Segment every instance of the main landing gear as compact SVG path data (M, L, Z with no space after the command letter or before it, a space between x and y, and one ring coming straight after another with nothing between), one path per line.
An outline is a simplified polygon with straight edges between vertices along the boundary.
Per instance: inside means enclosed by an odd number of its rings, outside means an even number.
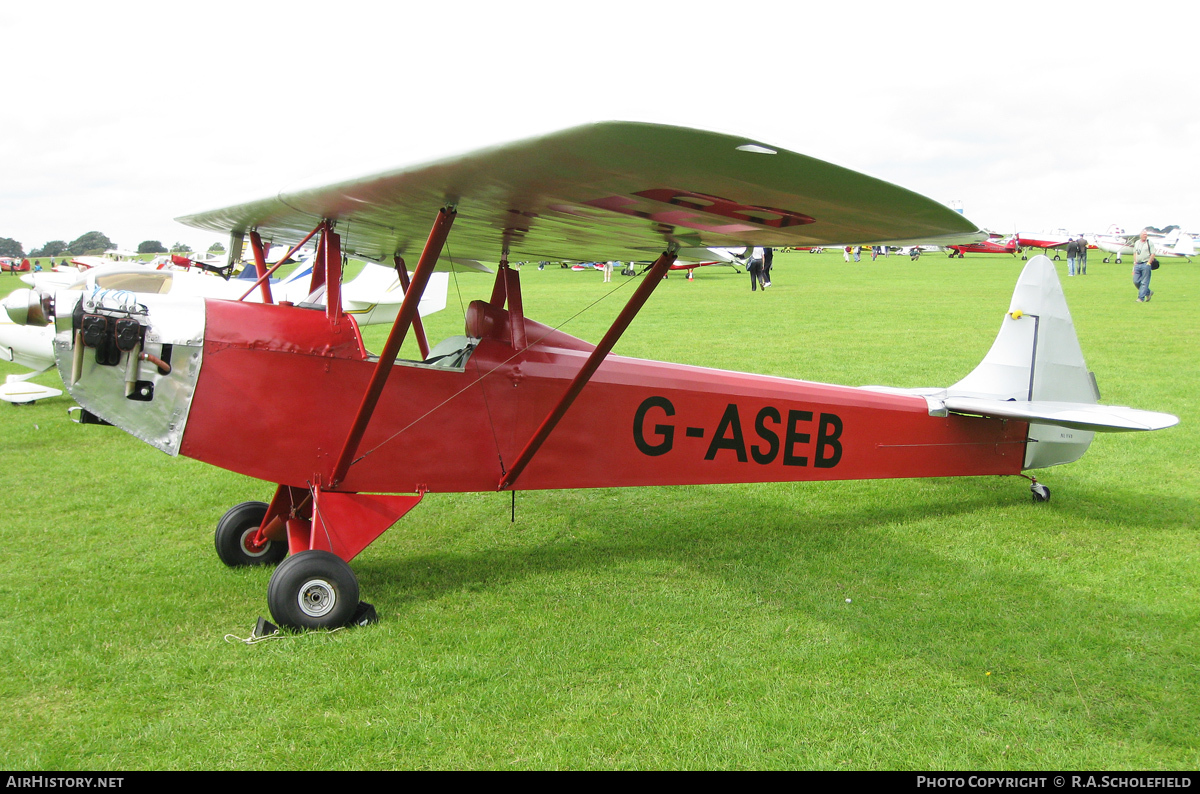
M348 563L327 550L303 550L289 557L287 538L262 540L259 532L270 506L263 502L252 501L238 504L225 513L217 525L214 541L217 554L226 565L232 568L260 565L278 565L270 580L267 597L269 611L277 625L296 630L337 628L353 623L373 622L376 614L370 604L360 603L358 582Z
M264 502L251 501L241 503L228 510L217 525L214 541L218 557L229 567L239 567L257 565L276 565L287 556L288 548L286 540L269 540L264 543L256 543L259 528L269 506Z
M424 494L365 494L279 486L271 502L244 502L230 509L216 526L215 545L219 558L229 567L278 564L268 585L267 602L272 619L280 626L295 630L336 628L348 625L365 625L378 620L373 606L359 600L359 584L348 562L421 500Z

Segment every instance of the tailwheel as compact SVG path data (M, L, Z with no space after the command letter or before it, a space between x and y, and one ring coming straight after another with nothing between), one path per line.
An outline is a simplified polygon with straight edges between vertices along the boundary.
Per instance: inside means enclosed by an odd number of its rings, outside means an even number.
M282 562L271 576L267 597L270 613L278 625L296 630L309 629L338 628L350 623L359 607L359 589L356 577L346 562L333 553L322 550L307 550L293 555Z
M250 501L238 504L227 511L217 525L214 541L218 556L229 567L239 567L276 564L287 556L288 548L286 540L269 541L260 546L255 544L255 539L268 507L264 502Z
M1033 480L1030 487L1034 503L1050 501L1051 495L1050 489L1045 485Z

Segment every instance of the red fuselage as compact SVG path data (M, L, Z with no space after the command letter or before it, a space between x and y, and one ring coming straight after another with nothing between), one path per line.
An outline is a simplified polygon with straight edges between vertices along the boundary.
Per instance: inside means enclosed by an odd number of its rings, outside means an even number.
M949 246L950 250L960 255L964 253L975 253L1006 254L1015 255L1017 248L1016 239L1010 238L1005 241L987 240L965 245Z
M1025 458L1026 423L960 416L931 416L923 398L609 355L513 487L518 490L564 488L1003 474L1018 474ZM332 327L322 312L292 307L209 300L202 365L180 453L263 480L298 487L328 480L374 366L350 317ZM476 302L478 345L460 370L402 361L393 366L354 463L336 490L351 492L456 492L493 490L593 348L592 344L524 319L528 348L513 350L508 311ZM270 406L242 411L233 406Z

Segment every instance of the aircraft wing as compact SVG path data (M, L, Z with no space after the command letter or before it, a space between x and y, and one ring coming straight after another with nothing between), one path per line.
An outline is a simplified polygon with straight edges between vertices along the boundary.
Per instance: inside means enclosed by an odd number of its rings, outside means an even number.
M1180 420L1173 415L1118 406L1037 400L1033 401L1007 401L968 397L948 397L941 399L947 410L955 413L1013 419L1091 431L1106 432L1144 431L1162 429L1175 425Z
M458 214L441 269L455 268L448 256L496 261L506 250L509 260L651 261L670 244L682 248L824 245L849 238L867 243L900 245L909 242L966 243L986 237L958 212L901 187L822 161L739 137L671 126L604 121L444 160L178 218L184 224L211 231L239 234L254 230L277 242L299 241L323 219L335 220L345 253L376 261L420 254L439 207L455 204Z

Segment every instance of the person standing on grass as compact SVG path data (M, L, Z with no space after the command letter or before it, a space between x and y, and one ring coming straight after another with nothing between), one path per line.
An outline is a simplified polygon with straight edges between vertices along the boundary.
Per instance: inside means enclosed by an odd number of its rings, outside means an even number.
M1154 294L1149 288L1151 278L1152 266L1155 260L1152 246L1148 239L1148 234L1146 230L1142 230L1138 240L1134 246L1134 264L1132 272L1133 283L1138 289L1138 302L1148 302Z
M1081 275L1086 275L1086 268L1088 241L1081 235L1078 239L1079 247L1077 267L1077 272Z
M762 283L763 288L771 286L771 271L773 264L773 248L764 248Z
M1078 255L1078 244L1074 238L1070 238L1067 246L1068 276L1074 276L1076 272L1076 259Z
M745 258L745 265L751 277L752 287L752 291L757 291L760 282L762 278L762 271L764 254L762 247L748 247L743 254Z

